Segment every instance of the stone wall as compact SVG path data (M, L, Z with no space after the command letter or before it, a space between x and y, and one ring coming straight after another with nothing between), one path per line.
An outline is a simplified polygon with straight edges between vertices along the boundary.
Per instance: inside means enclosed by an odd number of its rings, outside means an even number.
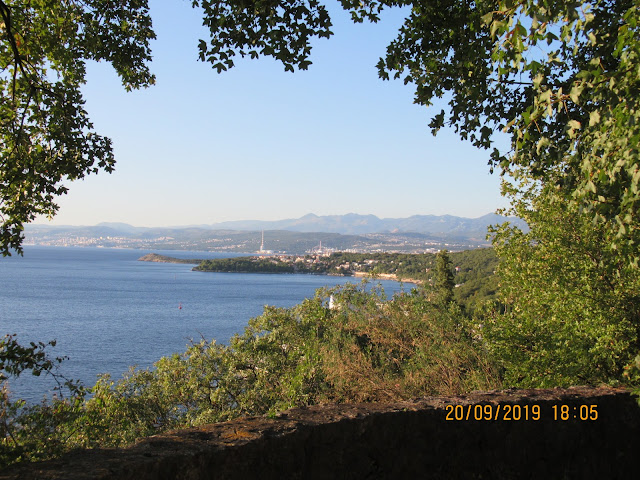
M129 479L133 480L188 479L336 479L416 478L425 479L592 479L638 478L640 450L640 409L635 399L623 390L579 387L568 389L495 391L452 397L431 397L413 402L384 404L329 405L292 409L274 419L248 418L150 437L127 449L107 449L72 453L58 460L14 467L0 474L0 479Z

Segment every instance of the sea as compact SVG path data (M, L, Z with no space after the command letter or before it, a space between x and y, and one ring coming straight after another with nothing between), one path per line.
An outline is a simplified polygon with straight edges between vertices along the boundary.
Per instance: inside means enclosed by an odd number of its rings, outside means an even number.
M193 265L144 262L137 260L149 251L113 248L24 246L24 256L0 257L0 336L16 333L19 344L56 341L55 347L46 347L51 357L67 357L59 366L59 372L67 378L81 381L85 386L93 386L99 374L108 373L116 380L131 367L149 368L161 357L184 351L190 343L204 339L226 344L234 334L242 332L250 319L261 314L265 305L291 307L314 294L318 288L358 282L356 278L298 274L256 274L192 272ZM24 374L16 379L10 378L8 385L12 399L22 398L33 404L52 394L55 383L51 377ZM180 258L229 258L240 254L171 250L153 252ZM388 297L403 288L401 284L391 281L379 281Z

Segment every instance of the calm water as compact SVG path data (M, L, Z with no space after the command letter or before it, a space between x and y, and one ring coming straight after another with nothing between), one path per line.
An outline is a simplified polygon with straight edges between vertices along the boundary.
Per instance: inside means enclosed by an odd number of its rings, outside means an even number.
M24 257L0 258L0 335L16 333L20 344L57 339L57 346L49 351L54 356L69 356L60 369L66 375L92 386L98 374L107 372L118 378L131 364L146 368L162 356L184 351L190 339L199 340L201 336L226 343L233 334L242 332L249 319L261 314L264 305L290 307L313 295L317 288L357 281L350 278L306 275L234 274L191 272L192 265L152 263L136 261L147 251L122 249L26 247ZM27 375L9 384L13 396L37 401L51 388L50 382ZM173 251L160 253L185 258L217 258L233 256L225 254ZM399 289L399 283L381 282L388 295Z

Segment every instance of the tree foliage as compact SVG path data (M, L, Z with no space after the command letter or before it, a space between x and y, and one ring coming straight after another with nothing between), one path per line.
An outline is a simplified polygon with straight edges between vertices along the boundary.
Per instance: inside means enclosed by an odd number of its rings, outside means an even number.
M23 346L19 343L14 335L5 335L0 341L0 382L4 382L10 377L18 377L25 371L30 371L34 376L39 376L43 373L52 371L57 364L63 362L62 358L51 359L44 350L48 346L55 346L56 341L51 341L46 344L42 342L36 343L32 342L28 347Z
M507 172L515 166L525 169L529 177L557 187L555 194L585 211L599 224L615 233L609 240L609 246L636 265L638 260L638 217L640 169L638 159L638 94L640 75L638 68L639 39L638 2L633 0L567 1L561 0L482 1L476 2L443 0L416 3L398 37L389 47L386 56L378 65L381 76L399 78L416 85L416 102L429 106L434 97L448 96L450 110L436 115L430 125L434 132L446 124L454 126L461 136L479 147L489 148L496 132L506 132L511 138L512 152L500 152L494 147L491 164Z
M436 300L443 305L447 305L453 300L455 283L451 260L447 250L441 250L436 256L436 263L434 279L434 285Z
M23 224L32 220L39 214L53 216L58 208L54 198L68 191L63 181L78 179L101 170L111 172L115 163L110 139L96 134L86 112L80 88L85 82L87 60L106 61L112 64L127 90L143 87L155 82L146 64L151 59L149 41L154 38L146 0L127 0L116 2L105 0L38 1L2 0L0 4L0 252L6 256L14 249L20 252Z
M203 25L210 29L211 39L209 43L201 39L199 45L200 59L211 63L218 73L225 71L234 66L233 56L256 58L262 55L271 56L282 63L286 71L293 72L295 68L306 70L311 63L309 56L311 50L310 41L313 36L328 38L332 34L330 17L325 7L316 0L238 1L193 0L193 6L202 8L203 14Z
M5 335L0 341L0 467L18 461L36 460L57 455L69 448L67 443L68 427L78 418L87 391L77 382L71 381L57 371L57 367L65 358L51 358L44 349L55 346L56 341L51 341L46 344L31 342L29 346L23 346L17 340L15 335ZM28 371L34 376L47 375L52 376L57 384L56 395L51 402L44 402L40 405L28 405L22 400L11 400L7 381L11 378L16 378ZM68 393L65 398L64 391Z
M639 258L638 215L640 170L638 156L638 92L640 87L638 17L638 2L633 0L584 2L551 1L500 2L500 7L482 16L496 43L491 58L494 66L493 81L505 86L503 100L512 110L496 126L510 133L514 153L499 160L504 170L509 170L509 164L524 168L528 176L556 188L545 192L576 205L574 211L587 214L597 227L607 231L607 245L636 266Z
M594 227L592 220L580 212L574 204L558 201L551 186L541 186L520 177L518 187L506 183L505 188L512 201L512 212L527 221L530 230L526 233L515 227L504 225L495 230L494 246L501 260L498 270L501 285L500 295L507 312L494 312L483 320L483 331L488 347L502 364L506 383L513 386L542 387L611 383L633 380L624 377L640 347L640 271L609 248L614 232Z
M264 273L295 273L294 266L277 258L249 257L234 257L232 258L202 260L198 266L193 269L197 271L220 272L234 272L251 273L255 272Z

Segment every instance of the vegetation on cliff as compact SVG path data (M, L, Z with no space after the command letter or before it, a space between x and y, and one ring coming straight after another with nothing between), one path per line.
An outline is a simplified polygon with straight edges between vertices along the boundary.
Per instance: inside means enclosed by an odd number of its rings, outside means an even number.
M266 307L262 315L251 320L244 333L233 338L228 346L205 340L191 346L184 353L160 359L153 368L131 371L118 381L105 374L89 391L74 391L71 396L54 398L49 402L27 407L10 402L8 396L2 396L0 463L46 458L71 448L125 445L140 437L175 428L225 420L243 415L273 414L286 408L325 402L373 401L406 399L433 394L453 394L500 386L500 378L480 338L474 334L472 324L455 303L434 303L430 291L415 289L388 299L380 288L348 284L329 290L319 290L315 296L292 308Z
M607 383L637 385L640 380L640 365L632 361L637 332L629 321L637 277L621 271L619 281L611 279L614 298L602 291L602 298L583 281L593 275L603 275L590 260L577 270L553 260L553 253L518 236L522 234L505 227L496 233L498 252L513 259L499 266L500 278L520 286L520 290L502 289L502 305L489 301L472 313L455 302L452 260L445 250L436 255L433 281L388 299L380 288L349 284L317 292L315 296L292 308L265 307L264 314L249 321L249 326L226 346L209 339L191 345L184 353L160 359L151 369L131 370L119 380L105 374L90 390L69 384L69 393L34 406L11 400L5 388L0 397L0 464L48 458L77 447L123 446L141 437L172 429L226 420L242 415L271 415L289 407L331 402L400 400L435 394L455 394L510 385L528 386ZM2 344L4 378L25 372L48 373L55 362L44 355L43 345L21 350L11 337ZM533 271L539 271L541 281L538 289L522 295ZM574 294L562 300L552 293L553 283L565 278L557 287ZM588 234L572 224L559 229L574 234ZM552 238L558 234L557 222L546 224ZM534 223L531 235L541 236L546 230ZM574 247L569 236L562 244L570 253ZM556 308L546 320L547 308Z
M517 177L518 185L505 185L505 191L511 197L513 212L526 220L531 229L526 233L515 227L505 225L495 229L494 245L500 260L498 271L501 284L499 309L487 313L483 321L487 345L504 368L504 379L509 386L544 387L607 383L629 380L634 369L634 358L640 351L640 270L610 248L613 232L594 227L592 220L582 214L575 205L558 201L548 192L552 187L541 188L535 183Z

